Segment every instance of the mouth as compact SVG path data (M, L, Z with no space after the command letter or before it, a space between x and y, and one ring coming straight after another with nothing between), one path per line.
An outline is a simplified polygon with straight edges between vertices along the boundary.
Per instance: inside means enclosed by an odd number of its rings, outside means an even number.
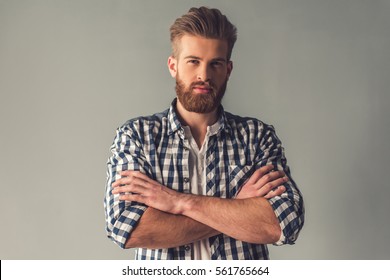
M193 92L201 94L205 94L210 93L212 89L210 87L206 86L194 86L193 88Z

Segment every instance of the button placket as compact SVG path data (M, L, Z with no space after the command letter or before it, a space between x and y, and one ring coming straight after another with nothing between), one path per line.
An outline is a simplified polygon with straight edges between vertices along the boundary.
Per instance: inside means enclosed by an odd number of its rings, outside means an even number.
M184 184L183 189L185 193L190 193L190 186L189 181L190 183L189 172L189 156L190 152L188 146L189 144L187 139L184 139L182 143L183 151L182 168L183 174L182 172L183 180Z

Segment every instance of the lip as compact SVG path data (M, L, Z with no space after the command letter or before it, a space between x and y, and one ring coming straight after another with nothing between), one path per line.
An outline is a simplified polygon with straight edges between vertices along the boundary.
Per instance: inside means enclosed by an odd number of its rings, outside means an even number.
M193 89L194 92L199 93L208 93L212 90L211 89L210 87L199 86L195 86Z

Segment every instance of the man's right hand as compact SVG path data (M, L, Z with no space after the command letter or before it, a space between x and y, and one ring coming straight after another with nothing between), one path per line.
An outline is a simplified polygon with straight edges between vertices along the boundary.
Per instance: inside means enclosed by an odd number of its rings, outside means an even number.
M275 167L272 165L268 165L262 167L254 172L250 178L244 184L235 199L243 199L255 197L263 197L267 199L277 196L281 194L286 191L286 188L282 185L289 180L283 171L272 171Z

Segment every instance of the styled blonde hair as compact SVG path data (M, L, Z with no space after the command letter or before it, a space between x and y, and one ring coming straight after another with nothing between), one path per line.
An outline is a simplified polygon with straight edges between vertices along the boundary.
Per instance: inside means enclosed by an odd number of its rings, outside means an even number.
M228 48L227 60L230 60L233 48L237 38L237 28L217 9L211 9L203 6L199 8L192 8L184 15L176 19L172 26L170 28L170 37L172 48L172 56L177 58L180 51L178 42L184 34L201 36L205 38L227 40Z

